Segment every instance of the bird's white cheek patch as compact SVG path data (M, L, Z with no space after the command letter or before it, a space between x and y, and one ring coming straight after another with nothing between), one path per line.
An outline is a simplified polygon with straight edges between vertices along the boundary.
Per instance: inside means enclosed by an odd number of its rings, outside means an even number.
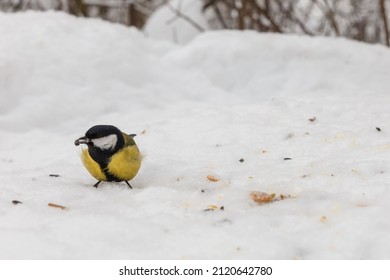
M109 150L114 148L117 142L117 135L113 134L109 135L104 137L98 138L92 140L94 147L97 147L103 150Z

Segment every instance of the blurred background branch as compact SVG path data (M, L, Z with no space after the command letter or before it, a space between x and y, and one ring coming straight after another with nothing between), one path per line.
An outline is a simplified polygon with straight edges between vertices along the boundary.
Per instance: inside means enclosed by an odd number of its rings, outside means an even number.
M390 41L389 26L389 14L390 0L256 0L204 0L204 11L214 13L209 20L212 29L252 29L263 32L297 33L302 34L322 36L341 36L356 40L374 43L380 43L389 46Z
M261 32L293 33L306 34L312 36L340 36L356 40L372 43L379 43L390 46L390 35L389 18L390 0L183 0L183 4L192 1L201 1L203 7L202 11L208 23L210 29L235 29L242 30L249 29ZM197 23L192 16L166 0L0 0L0 10L7 12L15 12L27 10L60 10L77 16L102 18L102 19L142 28L150 16L162 5L166 5L175 17L182 18L201 32L205 29Z
M191 16L186 14L182 12L180 4L178 7L174 7L171 3L170 1L166 0L164 2L165 4L172 12L176 17L181 18L190 24L196 29L200 32L206 31L205 30L205 29L193 19L192 20ZM181 4L181 3L182 2L178 3Z
M143 27L148 17L160 6L164 3L164 0L0 0L0 10L7 12L16 12L28 10L37 10L41 11L48 10L57 10L66 12L76 16L91 17L95 17L130 26L135 26L139 28Z

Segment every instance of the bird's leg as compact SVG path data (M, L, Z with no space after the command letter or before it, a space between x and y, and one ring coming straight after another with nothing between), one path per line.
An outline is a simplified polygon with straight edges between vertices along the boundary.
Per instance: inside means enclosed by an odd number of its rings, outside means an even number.
M102 181L99 181L92 186L96 188L98 187L98 186L101 182Z
M128 181L124 181L128 186L128 187L132 189L132 187L129 183Z

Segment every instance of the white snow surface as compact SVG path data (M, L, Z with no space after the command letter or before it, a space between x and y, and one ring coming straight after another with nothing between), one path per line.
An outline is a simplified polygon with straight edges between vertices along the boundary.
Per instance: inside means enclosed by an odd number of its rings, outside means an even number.
M92 19L82 19L56 12L0 14L0 259L390 259L390 109L390 50L384 47L337 39L231 31L207 32L182 46L149 39L135 29ZM112 124L129 133L138 133L135 139L144 156L142 167L130 189L123 183L101 183L97 189L91 186L97 181L86 172L79 158L80 149L73 142L95 124ZM294 198L261 205L251 200L250 191L290 195ZM49 207L48 202L66 206L65 210ZM208 174L218 178L217 182L208 181ZM203 211L215 207L215 211Z

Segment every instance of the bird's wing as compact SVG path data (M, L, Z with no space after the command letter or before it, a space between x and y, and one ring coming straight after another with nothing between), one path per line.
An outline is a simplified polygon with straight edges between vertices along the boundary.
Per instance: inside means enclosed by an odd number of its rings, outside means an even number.
M137 135L135 134L131 134L129 135L122 132L125 142L125 147L129 146L136 145L136 144L133 138Z

